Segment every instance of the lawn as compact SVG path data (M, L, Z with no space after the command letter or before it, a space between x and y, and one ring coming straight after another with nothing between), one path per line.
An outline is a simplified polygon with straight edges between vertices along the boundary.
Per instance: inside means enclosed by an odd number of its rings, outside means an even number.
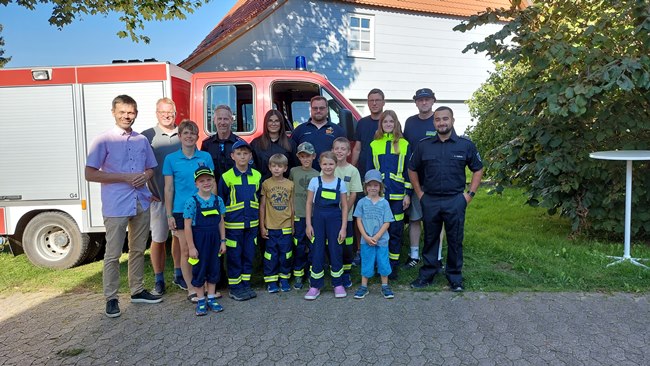
M468 208L465 230L464 253L464 266L465 286L467 291L555 291L646 292L650 290L650 271L627 263L606 267L611 260L606 255L623 255L623 242L602 242L586 239L569 239L570 226L568 221L558 216L549 217L543 209L524 206L525 199L520 190L508 189L501 195L488 195L481 189ZM71 292L101 292L102 284L101 280L102 262L95 262L72 269L59 271L37 268L30 264L24 255L14 257L5 252L0 254L0 293L4 294L19 291L49 290ZM417 269L399 272L399 279L393 283L399 289L408 289L408 283L417 276ZM650 258L650 248L647 244L632 241L632 253L634 257ZM446 288L445 276L437 276L434 285L424 291L440 291ZM120 291L128 292L126 281L126 255L122 255L122 283ZM145 279L147 288L153 287L153 275L147 258ZM253 275L255 285L262 286L260 270ZM358 283L358 268L353 273L355 288ZM406 245L402 254L402 259L408 255ZM167 279L169 285L171 273L168 269ZM261 260L257 257L258 270Z

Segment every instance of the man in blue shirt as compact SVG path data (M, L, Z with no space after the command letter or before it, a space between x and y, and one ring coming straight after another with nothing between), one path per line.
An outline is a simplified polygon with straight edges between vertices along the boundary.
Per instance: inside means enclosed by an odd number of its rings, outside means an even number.
M462 244L464 236L465 211L479 187L483 172L483 165L475 145L465 137L458 137L453 128L453 111L447 107L439 107L434 113L434 124L437 132L436 136L423 139L415 149L408 167L409 177L415 193L420 199L422 204L424 227L423 265L420 269L418 278L410 284L414 288L423 288L430 285L435 275L442 270L438 257L440 242L440 234L444 223L447 234L448 251L447 255L446 276L452 291L457 292L463 291L463 278L461 273L463 262ZM465 193L466 180L465 174L466 166L473 172L469 188Z
M320 154L325 151L330 151L334 140L338 137L345 137L345 132L340 126L333 123L328 120L328 106L327 99L322 96L314 96L310 101L310 119L306 122L298 126L293 132L291 137L295 142L297 146L304 142L309 142L314 146L316 153L316 157L312 164L313 169L320 171L320 167L318 161Z
M405 122L403 136L408 142L413 152L420 141L426 137L435 136L436 132L433 121L433 112L432 107L436 100L435 95L431 89L425 88L417 90L413 98L418 109L419 113L408 118ZM405 267L412 268L416 266L419 262L419 242L421 233L422 211L419 199L416 195L413 195L410 206L408 210L409 222L409 231L410 253L409 257L406 262Z
M371 154L370 145L378 128L379 120L385 104L385 97L383 91L376 88L371 90L368 94L367 104L370 111L370 115L364 117L357 122L354 139L356 142L352 151L351 164L357 167L361 177L365 176L368 162L371 158Z

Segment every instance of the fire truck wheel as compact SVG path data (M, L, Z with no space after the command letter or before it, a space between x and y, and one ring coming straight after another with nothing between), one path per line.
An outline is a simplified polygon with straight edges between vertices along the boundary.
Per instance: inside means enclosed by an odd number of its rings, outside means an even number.
M24 252L32 263L37 266L55 269L65 269L73 267L81 263L86 256L89 244L89 236L80 232L80 231L74 220L67 214L60 212L44 212L35 216L28 224L25 229L22 242Z

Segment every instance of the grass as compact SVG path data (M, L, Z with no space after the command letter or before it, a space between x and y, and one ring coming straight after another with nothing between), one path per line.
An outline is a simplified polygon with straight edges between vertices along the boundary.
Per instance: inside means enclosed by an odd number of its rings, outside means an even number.
M585 238L569 239L570 227L568 221L558 216L548 216L543 209L528 207L520 190L509 189L502 195L488 195L482 189L468 208L465 229L464 254L464 268L465 286L468 291L549 291L650 292L650 271L633 265L627 262L606 268L611 261L606 255L623 255L623 242L602 242ZM69 292L102 292L102 262L95 262L64 271L49 270L35 267L22 255L15 257L8 253L0 253L0 294L46 290ZM400 272L400 279L394 282L397 288L405 288L417 275L417 268ZM633 257L650 258L650 247L645 243L632 242L632 253ZM126 254L121 257L121 292L128 292ZM445 289L447 284L444 276L437 276L433 285L425 291L440 291ZM153 276L147 256L146 261L145 284L147 288L153 287ZM262 287L260 259L258 254L253 284ZM180 291L169 286L171 274L171 259L168 255L167 275L169 291ZM359 277L357 267L352 274L356 287ZM402 260L408 255L408 248L403 246ZM374 279L370 283L379 282Z

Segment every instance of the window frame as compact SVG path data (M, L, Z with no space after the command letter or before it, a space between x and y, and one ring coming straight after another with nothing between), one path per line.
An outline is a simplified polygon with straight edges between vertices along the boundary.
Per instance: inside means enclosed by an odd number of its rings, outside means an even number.
M347 34L347 43L348 55L349 57L366 58L375 58L375 32L374 15L359 13L348 13ZM351 44L353 31L357 31L360 35L363 28L361 25L363 20L369 20L369 40L367 41L369 45L369 50L365 51L360 49L352 49ZM359 18L359 26L353 29L352 25L352 18ZM359 37L359 41L361 44L361 38Z

